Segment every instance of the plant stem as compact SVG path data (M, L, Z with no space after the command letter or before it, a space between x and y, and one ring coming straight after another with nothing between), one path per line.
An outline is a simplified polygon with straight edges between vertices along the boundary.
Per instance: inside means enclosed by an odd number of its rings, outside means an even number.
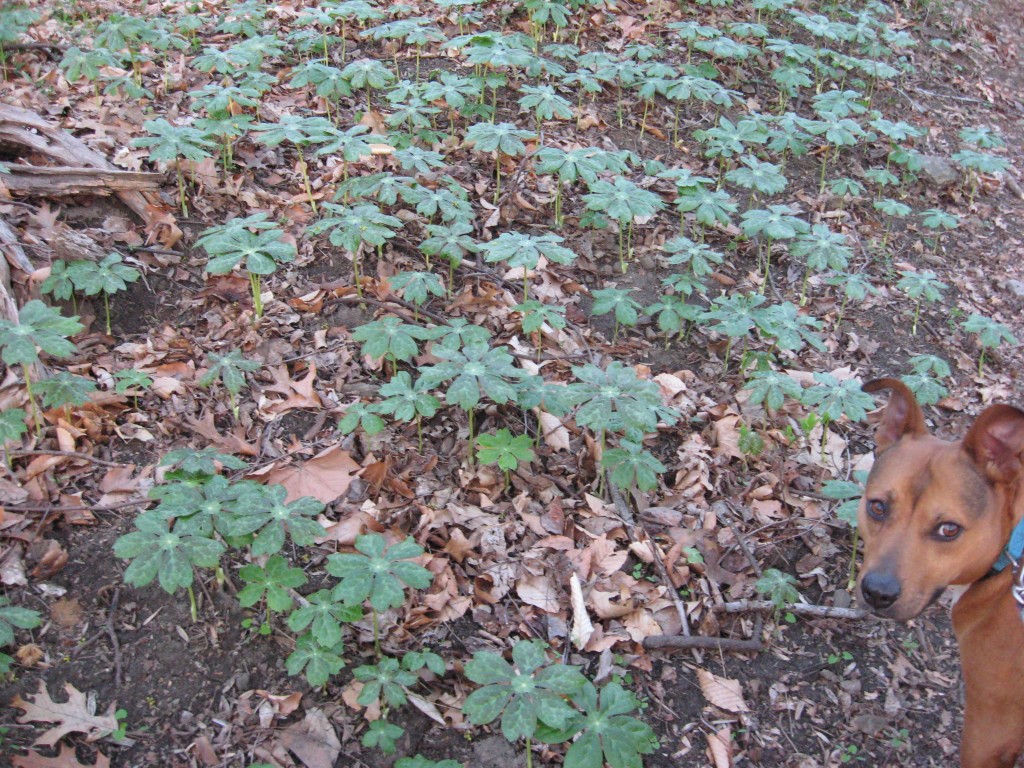
M263 306L261 292L261 279L260 275L253 273L249 275L252 293L254 301L254 310L257 317L262 317L263 311Z
M198 622L198 611L194 591L191 584L187 588L190 604L190 613L193 623Z
M26 392L30 408L33 414L33 418L37 437L41 436L43 426L41 416L41 412L39 406L35 403L32 388L32 384L29 366L23 363L22 368L26 386Z
M859 528L853 526L852 535L852 549L848 575L847 591L852 592L856 585L856 579L857 567L856 558L859 541Z

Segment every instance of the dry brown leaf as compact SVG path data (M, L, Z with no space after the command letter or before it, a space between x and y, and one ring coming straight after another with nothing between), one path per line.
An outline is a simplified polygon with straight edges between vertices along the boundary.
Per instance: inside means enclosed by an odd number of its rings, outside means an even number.
M308 768L332 768L341 750L341 744L330 721L321 709L310 709L306 714L304 720L288 727L281 733L280 740L283 746L290 751Z
M730 679L717 676L699 667L696 671L698 681L705 698L712 705L727 711L737 713L749 711L748 707L744 699L740 682L735 679Z
M578 574L573 573L570 578L570 593L573 618L570 639L578 650L582 650L588 643L594 632L594 627L588 615Z
M350 454L336 446L331 446L303 464L297 464L275 469L266 476L267 483L283 485L288 492L287 501L290 502L305 496L311 496L326 504L332 502L346 494L353 478L361 469L358 463L352 459Z
M709 756L712 761L715 768L731 768L732 764L732 752L729 728L722 728L718 732L706 734Z
M70 684L64 685L69 701L62 703L54 702L49 695L44 682L40 681L39 690L33 701L25 701L17 694L11 702L11 706L25 710L24 714L17 718L19 723L42 722L57 724L46 731L35 741L33 745L53 746L65 735L72 733L84 733L87 742L93 742L118 729L118 722L113 715L116 705L112 702L106 715L96 715L90 712L85 695Z
M50 611L51 617L56 624L65 629L74 627L81 623L83 614L83 610L78 598L65 598L57 599L51 606Z
M537 575L526 573L518 580L516 587L517 594L526 603L546 612L553 613L559 610L557 595L557 590L551 578L546 574Z
M542 439L546 445L556 451L561 450L570 451L570 435L568 430L559 418L544 411L537 411L538 416L542 431Z

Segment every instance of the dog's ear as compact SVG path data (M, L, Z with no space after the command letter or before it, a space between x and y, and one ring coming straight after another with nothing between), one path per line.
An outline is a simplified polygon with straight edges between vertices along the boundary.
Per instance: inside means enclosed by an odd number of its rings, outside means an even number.
M876 448L880 453L906 435L916 436L928 433L924 415L912 391L901 380L890 378L881 378L866 382L862 387L865 392L873 393L889 389L891 393L890 400L883 413L875 435Z
M1005 404L997 404L989 407L976 419L963 441L963 447L986 476L995 482L1008 482L1013 479L1021 472L1024 447L1024 411Z

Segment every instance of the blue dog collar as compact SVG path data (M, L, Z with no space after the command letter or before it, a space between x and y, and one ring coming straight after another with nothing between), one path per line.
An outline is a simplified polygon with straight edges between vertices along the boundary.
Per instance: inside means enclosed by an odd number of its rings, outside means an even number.
M1014 529L1008 542L1003 552L994 564L992 570L996 572L1000 572L1015 562L1020 560L1024 552L1024 520L1022 520Z

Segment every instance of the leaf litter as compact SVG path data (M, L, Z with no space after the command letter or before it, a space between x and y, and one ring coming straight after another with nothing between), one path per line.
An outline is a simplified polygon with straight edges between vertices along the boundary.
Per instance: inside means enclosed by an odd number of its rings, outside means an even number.
M541 638L584 666L596 685L630 679L662 744L645 765L830 765L859 759L878 764L947 765L957 747L950 736L931 737L936 719L953 734L958 713L948 702L958 680L947 620L939 610L905 626L786 615L793 600L846 609L850 532L820 488L829 479L851 479L870 449L852 388L874 373L909 372L910 356L938 354L952 371L920 381L939 394L929 415L952 435L981 404L1015 399L1013 341L975 320L979 313L1020 334L1019 163L1013 27L967 9L886 8L885 41L903 49L906 73L886 76L877 62L869 100L889 121L906 120L925 134L909 143L875 117L876 140L842 154L861 103L844 95L845 75L789 101L770 79L829 76L800 46L822 33L878 38L872 9L835 26L798 5L791 16L754 13L757 4L631 8L586 7L570 16L583 55L575 72L599 91L562 89L574 118L532 114L514 101L535 84L563 77L556 47L534 73L526 40L554 30L530 3L504 21L489 3L464 17L456 6L384 9L333 27L326 68L358 61L368 79L349 94L288 84L318 57L301 47L309 9L295 4L210 6L184 49L116 47L116 27L133 9L100 3L80 7L106 18L88 46L54 50L13 45L4 100L48 115L124 168L170 171L162 195L150 195L143 226L95 198L91 209L61 197L18 194L13 179L0 211L43 264L61 226L129 254L144 278L111 297L112 335L105 334L98 300L84 295L64 310L88 323L70 360L48 364L102 384L82 402L40 403L45 431L37 437L2 431L11 468L2 485L5 584L17 604L34 587L49 601L54 621L17 652L24 680L39 687L31 702L9 684L26 722L58 722L37 745L82 732L86 743L117 729L68 726L93 718L79 688L126 707L133 743L103 744L115 762L388 765L382 705L364 705L347 668L323 690L286 675L281 662L296 640L281 626L271 638L255 631L266 616L239 608L232 592L247 555L236 552L222 579L197 584L198 617L153 587L131 591L109 565L112 542L174 470L158 463L169 450L210 448L246 462L233 479L284 486L288 502L311 495L329 507L317 517L324 536L297 558L316 589L331 554L358 550L361 535L381 533L390 547L411 535L426 548L416 565L431 573L431 586L352 623L344 653L349 669L370 662L377 639L391 652L436 648L447 660L444 674L418 670L402 756L483 760L466 745L461 708L473 689L458 672L475 650L504 651L517 639ZM160 116L178 129L212 116L207 90L237 86L248 39L258 65L249 71L266 78L257 119L280 124L296 114L350 129L332 153L237 131L233 163L220 168L204 142L177 131L197 155L163 162L136 142ZM618 360L628 373L615 382L652 383L667 417L616 442L616 396L590 411L560 400ZM274 265L247 261L248 274L201 270L197 235L232 218L263 214L248 234L280 226ZM374 408L381 385L408 371L458 362L458 386L430 388L443 408L386 422ZM500 348L546 389L512 393L498 356L452 356L459 347L431 334L462 320L488 330L488 355ZM756 641L759 653L695 654L695 667L644 649L645 640L680 633ZM81 20L43 4L13 40L75 42ZM440 36L411 47L360 33L391 12L399 24L424 16L440 24ZM473 460L475 438L506 430L537 439L506 468ZM536 171L540 147L589 153L590 196L571 177ZM850 256L833 251L813 270L793 214L803 226L830 226L853 248ZM729 613L728 604L755 604L763 570L795 592L777 606ZM681 233L730 253L698 268L665 242ZM779 119L772 140L785 149L760 150L762 123L778 98L814 124ZM12 365L0 387L0 406L31 414L22 372ZM933 186L922 155L958 157L960 183ZM610 456L638 519L607 496L598 476ZM440 96L403 96L385 84L417 83L423 56ZM953 292L932 305L911 287L936 270ZM420 244L433 227L460 247L426 262ZM687 104L680 115L665 77L716 95ZM360 225L311 236L326 204ZM78 764L65 739L54 758L23 750L19 764ZM457 107L454 82L505 73ZM527 331L530 298L565 311ZM997 125L1007 147L979 157L987 135L976 126ZM543 764L571 760L564 745L532 745ZM223 118L256 117L237 89ZM114 390L115 374L136 370L153 382ZM250 371L223 368L232 349L261 364ZM110 50L140 57L103 61L90 79L87 58ZM21 305L54 271L15 284ZM91 620L74 620L59 594L69 590ZM126 686L115 690L107 670L118 659L128 669ZM47 690L72 679L68 705L52 704ZM868 65L838 51L832 63L845 73ZM859 296L850 273L868 273L874 292ZM271 40L289 36L296 60L274 52ZM195 693L165 695L177 671ZM822 320L817 337L801 336L801 318ZM466 23L483 36L448 47ZM901 213L942 209L960 222ZM399 344L365 346L402 327ZM896 189L880 169L905 168ZM487 29L525 36L497 44ZM5 166L44 160L30 152ZM494 124L486 122L488 103L498 106Z

